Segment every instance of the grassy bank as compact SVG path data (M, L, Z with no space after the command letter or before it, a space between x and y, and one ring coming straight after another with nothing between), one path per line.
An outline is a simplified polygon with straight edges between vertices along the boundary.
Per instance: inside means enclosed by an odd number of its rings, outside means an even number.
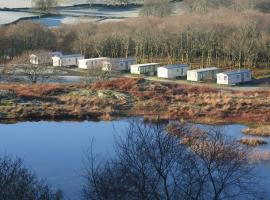
M136 79L122 78L114 80L99 82L91 85L77 84L70 85L52 84L38 84L34 85L20 84L4 84L0 85L0 97L1 101L0 114L2 120L14 119L19 120L38 120L42 119L49 120L58 120L74 119L83 120L87 119L94 120L111 120L119 117L136 116L143 116L145 119L153 121L158 117L165 120L170 119L194 121L204 123L241 123L264 124L266 125L270 123L270 92L266 91L234 91L182 84L174 84L148 81L140 78Z

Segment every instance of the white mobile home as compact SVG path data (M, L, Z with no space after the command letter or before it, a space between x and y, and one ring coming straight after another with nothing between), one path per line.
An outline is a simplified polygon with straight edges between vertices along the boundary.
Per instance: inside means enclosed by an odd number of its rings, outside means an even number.
M236 84L241 83L248 82L252 80L252 74L251 70L247 69L242 69L240 70L236 70L220 73L217 74L217 84L233 85Z
M103 69L105 66L106 64L106 67L110 59L106 57L100 57L98 58L82 59L78 61L78 68L82 69L86 69L97 68L99 67Z
M157 73L158 77L163 78L172 78L183 77L187 75L188 65L184 64L177 64L175 65L168 65L160 67L158 67L158 71Z
M53 52L39 51L41 52L36 52L32 54L28 57L30 57L30 63L35 65L42 64L52 64L52 57L55 56L62 56L62 53L60 52Z
M134 57L129 57L125 58L111 58L110 61L111 63L113 68L120 71L125 71L130 70L130 66L136 64L136 58Z
M188 70L187 73L187 80L190 81L208 81L208 80L212 81L216 79L216 74L220 72L220 69L215 67L210 67L212 68L207 68L192 70Z
M160 66L160 64L158 63L148 63L144 64L138 64L132 65L130 66L130 70L131 74L141 74L152 75L156 74L158 66L159 68Z
M78 65L78 61L85 58L84 57L84 56L80 54L73 54L71 55L61 55L53 56L52 58L53 62L53 66L74 66Z

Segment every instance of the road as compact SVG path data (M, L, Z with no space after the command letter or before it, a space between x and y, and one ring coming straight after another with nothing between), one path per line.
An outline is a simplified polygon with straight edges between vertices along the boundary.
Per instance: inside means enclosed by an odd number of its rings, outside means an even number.
M178 80L164 79L156 77L143 76L146 80L153 81L163 82L168 83L180 84L184 84L196 86L202 86L211 87L219 89L230 90L241 90L245 91L264 90L270 90L270 77L269 79L268 77L266 82L261 82L263 81L256 80L252 83L248 83L234 86L218 85L214 83L210 83L194 82L190 82L186 80ZM129 74L125 74L124 77L133 78L135 78L135 76Z

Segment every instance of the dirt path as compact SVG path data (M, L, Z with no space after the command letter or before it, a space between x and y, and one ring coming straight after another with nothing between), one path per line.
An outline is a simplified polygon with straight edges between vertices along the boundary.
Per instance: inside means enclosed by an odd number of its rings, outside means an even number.
M267 82L258 81L256 80L252 83L250 83L239 85L234 86L218 85L214 83L210 83L194 82L190 82L186 80L175 80L165 79L154 77L143 76L146 80L159 82L168 83L181 84L185 84L195 86L204 86L209 87L226 90L238 90L245 91L264 90L270 90L270 85L267 84ZM138 77L129 74L125 74L124 77L132 78L136 78ZM268 78L269 80L270 82L270 78Z

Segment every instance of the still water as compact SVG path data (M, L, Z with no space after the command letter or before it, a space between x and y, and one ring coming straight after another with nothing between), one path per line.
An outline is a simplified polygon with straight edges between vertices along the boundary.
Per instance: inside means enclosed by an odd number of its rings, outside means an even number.
M78 198L83 180L80 173L82 166L82 162L84 154L90 146L91 141L93 140L94 144L93 148L96 153L104 155L113 155L113 144L116 137L121 134L128 125L128 121L117 121L113 122L28 122L6 125L0 124L0 151L1 155L5 154L23 158L25 165L33 171L40 177L44 179L54 188L60 188L64 192L66 199L78 199Z
M81 172L84 154L89 148L92 140L94 143L93 149L96 154L110 156L114 156L114 142L116 138L124 134L125 129L128 127L128 120L120 120L122 121L102 122L26 122L14 124L0 124L0 154L23 158L25 165L33 171L40 177L45 180L54 188L58 188L64 191L66 199L70 199L75 200L80 198L80 191L83 181L81 176ZM246 126L238 125L227 125L221 127L226 134L238 138L242 137L241 131ZM258 166L261 175L268 177L268 187L270 183L270 162ZM199 125L200 127L209 128L209 126ZM268 144L261 148L270 148ZM268 143L270 142L268 137Z

